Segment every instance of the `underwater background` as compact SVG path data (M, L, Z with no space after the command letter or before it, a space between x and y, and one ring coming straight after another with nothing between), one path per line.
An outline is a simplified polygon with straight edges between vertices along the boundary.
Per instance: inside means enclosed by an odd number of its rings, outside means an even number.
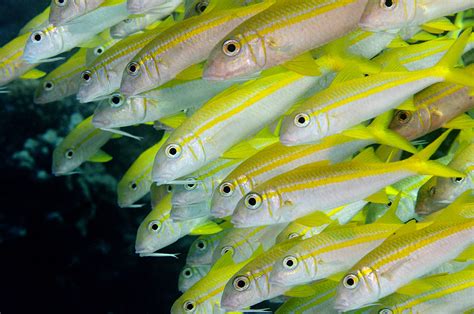
M55 177L51 173L51 158L53 148L71 131L74 126L92 113L96 104L79 104L74 96L61 101L43 105L34 105L33 100L34 91L40 80L18 80L8 86L12 93L0 95L0 154L1 158L0 265L0 313L44 312L56 313L166 313L179 295L177 285L178 273L184 265L186 251L192 241L190 237L183 239L166 249L169 253L181 253L182 258L140 258L134 252L134 243L137 228L148 212L149 207L131 209L118 208L116 196L116 184L125 171L144 149L161 139L161 134L148 127L133 127L134 134L145 138L140 142L125 138L111 141L103 148L115 158L106 165L89 163L80 168L83 173L70 176ZM0 0L0 10L5 15L0 21L0 47L14 38L21 27L50 3L46 0ZM46 72L58 65L60 61L55 64L44 64L39 67Z

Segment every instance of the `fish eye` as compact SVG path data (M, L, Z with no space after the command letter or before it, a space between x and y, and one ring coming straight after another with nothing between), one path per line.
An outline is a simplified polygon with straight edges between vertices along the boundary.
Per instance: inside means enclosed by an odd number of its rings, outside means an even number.
M67 1L68 0L56 0L54 1L56 5L62 7L66 5Z
M434 186L429 189L429 193L432 197L433 196L436 194L436 187Z
M181 146L176 144L171 144L167 146L165 152L168 158L173 158L171 159L178 158L181 154Z
M54 86L53 82L49 81L45 81L47 82L44 82L43 87L45 91L51 91L54 87Z
M196 13L200 14L204 12L207 8L208 6L208 2L206 1L202 1L198 3L197 3L195 7L195 9Z
M65 158L71 160L73 158L74 154L74 150L70 149L68 149L65 153Z
M191 191L192 190L196 189L197 185L196 183L192 182L189 183L184 185L185 190ZM194 181L195 179L193 178L187 179L190 181Z
M464 177L455 177L457 178L452 178L451 181L456 184L458 184L462 183L465 179Z
M136 182L132 182L129 184L129 188L134 191L136 191L138 187L137 183Z
M292 270L296 268L298 264L298 260L294 257L292 256L288 256L284 258L283 263L283 267L289 270Z
M183 307L184 311L188 313L193 312L195 311L196 305L194 301L191 301L190 300L186 301L183 305Z
M127 71L129 75L134 76L138 75L140 69L140 65L136 62L130 62L127 66Z
M387 308L385 308L380 310L379 309L378 314L393 314L393 311Z
M228 182L225 182L221 184L219 188L219 191L221 195L227 197L232 195L234 191L234 188L232 184Z
M301 236L297 233L293 232L294 233L290 233L288 236L288 239L292 239Z
M36 32L31 35L31 38L34 43L38 43L42 41L43 37L43 33L39 31L40 32Z
M183 277L188 278L188 279L192 277L192 269L188 267L187 266L184 270L183 268L183 273L182 271Z
M389 10L393 10L397 5L397 0L381 0L380 2L380 6L382 9Z
M149 231L157 233L161 228L161 222L157 220L153 220L155 221L151 221L148 225L148 229Z
M222 248L221 251L221 256L222 256L228 252L230 252L231 255L235 254L234 253L234 248L231 246L226 246Z
M233 286L235 290L240 292L243 291L247 290L249 287L250 283L249 279L245 276L238 276L240 277L236 277L233 282Z
M113 107L120 107L124 102L124 97L120 94L113 94L109 99L109 104Z
M412 113L408 111L398 111L396 115L397 121L401 124L406 124L410 121L412 117Z
M231 57L235 56L240 53L241 46L239 42L233 39L231 39L226 41L225 41L222 48L224 53L228 56Z
M132 21L132 19L126 19L122 22L127 23L131 23Z
M207 246L207 244L205 240L200 240L196 243L196 247L200 250L205 250Z
M299 113L301 114L297 114L294 119L294 124L298 127L302 128L308 126L310 122L310 116L304 113Z
M262 202L261 196L255 193L250 193L252 194L247 195L244 201L245 202L245 206L249 209L258 209L260 206Z
M171 192L173 188L172 189L172 185L168 185L167 188L167 192L170 193Z
M359 282L359 280L357 276L353 274L350 274L345 277L344 276L343 283L344 287L349 288L347 289L352 289L356 288Z
M87 70L83 72L82 72L81 76L82 80L86 83L90 82L91 78L91 73L92 75L91 71Z
M103 54L104 50L104 48L102 47L97 47L96 49L95 47L94 53L97 57L98 56L102 54Z

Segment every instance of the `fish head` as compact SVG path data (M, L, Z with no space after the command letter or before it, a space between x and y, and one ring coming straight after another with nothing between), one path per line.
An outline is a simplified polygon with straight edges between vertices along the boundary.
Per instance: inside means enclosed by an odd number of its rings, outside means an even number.
M165 247L173 243L179 239L179 234L176 234L177 226L169 219L160 219L147 216L139 226L136 237L135 248L137 254L144 253L152 253Z
M193 219L201 217L209 216L209 203L205 201L202 202L184 205L173 205L171 213L171 218L175 221L180 221Z
M111 37L117 39L124 38L131 34L135 33L135 32L140 30L140 27L137 22L137 18L128 18L110 28L110 33Z
M242 187L241 187L236 179L226 179L222 182L221 182L216 190L213 194L211 204L211 215L218 218L223 218L229 216L233 213L235 208L242 197L244 196Z
M133 177L132 175L126 174L119 182L117 186L117 190L118 204L121 208L128 207L132 205L139 200L144 196L150 191L151 180L146 179L137 177Z
M50 25L44 29L33 31L31 34L26 43L22 58L28 63L34 64L35 63L40 63L46 59L56 56L62 49L64 43L63 38L57 27Z
M245 77L260 71L264 69L266 61L263 39L257 36L253 36L250 40L241 35L229 35L214 48L209 57L203 73L203 78L210 80L227 80L240 77Z
M127 96L134 96L160 86L164 80L163 74L167 72L167 67L161 60L159 56L155 57L151 56L147 51L136 56L135 59L128 63L122 75L122 79L120 89L121 93Z
M238 203L232 216L231 223L237 228L250 227L274 224L282 222L278 213L281 208L281 204L279 194L270 189L268 190L252 191L244 196Z
M190 205L206 202L207 198L211 196L212 192L210 179L200 179L193 177L189 177L183 180L188 182L184 184L175 185L175 188L172 199L172 204L181 206Z
M86 1L62 0L52 0L51 2L50 9L49 22L55 25L61 25L77 16L82 15L86 8ZM98 0L93 0L96 2Z
M261 294L262 290L264 294L269 288L266 274L263 274L258 277L254 276L251 271L243 271L241 270L230 279L225 286L221 300L221 307L229 311L237 311L248 307L260 302L262 299Z
M188 290L197 282L210 270L210 266L204 265L194 266L190 265L186 265L180 273L178 281L178 286L179 290L183 293Z
M194 292L193 289L190 289L179 298L175 301L171 309L171 314L189 314L220 313L223 311L218 311L214 312L213 306L213 302L200 302L200 298L191 294Z
M335 309L342 312L357 309L370 303L377 300L380 292L378 277L375 271L368 267L362 267L361 269L350 272L343 277L337 288L334 306Z
M463 178L462 177L456 178L447 178L433 177L424 184L418 191L415 210L417 214L425 216L440 210L446 207L458 197L465 189L469 184L469 177Z
M192 1L185 1L185 19L195 16L200 15L205 12L209 5L210 0L196 0Z
M405 110L397 110L394 114L394 116L389 126L390 129L410 139L416 138L419 134L423 134L422 132L426 132L430 130L432 120L428 112L416 112Z
M165 184L194 172L200 168L205 160L205 154L198 139L192 138L185 141L183 138L174 138L170 137L164 145L159 150L155 158L152 173L153 181L160 185Z
M187 257L187 262L190 264L197 265L210 264L212 261L212 256L216 247L218 243L211 240L210 236L201 236L194 241L191 245Z
M299 237L301 237L305 235L307 231L308 227L296 222L291 222L288 226L284 228L284 230L280 232L276 239L276 243L279 243Z
M270 282L275 285L289 287L295 285L306 283L310 279L315 277L317 272L317 265L313 265L310 261L304 261L302 256L295 249L291 249L274 263L273 269L270 275Z
M358 25L364 30L373 31L396 30L405 27L415 18L417 1L409 0L369 0L365 10Z
M297 110L284 118L281 126L280 135L280 142L284 145L289 146L293 146L317 142L321 138L325 136L324 132L326 128L324 128L327 124L327 120L320 121L320 115L314 115L308 110L298 110Z
M109 84L108 75L117 75L113 73L106 74L103 69L96 69L92 68L84 70L81 74L80 85L79 90L76 96L80 103L85 103L94 101L97 97L108 94L108 92L110 89Z
M148 100L144 98L125 98L125 96L119 93L115 93L106 99L100 102L94 113L92 124L98 128L115 128L124 127L137 124L144 122L146 115L146 111Z
M70 173L81 165L85 161L83 152L80 146L71 145L68 141L63 141L59 146L55 148L53 152L52 173L57 176L62 175L66 175Z
M46 77L38 87L35 91L34 98L34 104L44 104L58 100L63 99L63 94L60 87L55 80Z
M141 14L163 4L167 2L167 0L128 0L127 3L127 9L130 14Z

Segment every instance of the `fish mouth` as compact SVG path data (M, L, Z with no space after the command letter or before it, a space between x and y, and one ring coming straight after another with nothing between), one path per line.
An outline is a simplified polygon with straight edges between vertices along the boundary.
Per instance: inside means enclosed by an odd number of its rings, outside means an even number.
M92 120L92 124L97 128L106 128L111 126L111 121L103 117L98 117L94 115L93 119Z

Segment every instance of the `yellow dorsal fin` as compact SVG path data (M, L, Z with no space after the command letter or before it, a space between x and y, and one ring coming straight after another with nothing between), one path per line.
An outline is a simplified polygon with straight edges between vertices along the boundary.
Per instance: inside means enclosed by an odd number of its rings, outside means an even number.
M201 64L196 64L189 67L180 73L176 76L176 79L183 80L193 80L198 79L202 77L203 69L203 64L199 63Z
M331 86L346 82L347 81L364 77L363 73L361 73L357 65L356 64L352 64L347 66L343 68L343 70L338 73L331 84Z
M163 124L174 129L178 128L187 118L186 114L183 112L182 112L175 115L169 117L161 118L159 121Z
M221 156L222 158L235 159L245 159L253 155L259 151L247 141L242 141L232 147Z
M297 73L302 75L311 76L319 76L322 74L320 70L312 56L310 52L307 52L303 54L290 61L287 62L282 66L289 70Z
M212 221L207 221L193 229L190 234L193 235L203 235L214 234L219 232L223 230L218 224Z
M24 74L19 78L24 79L37 79L45 76L46 74L46 73L40 70L36 69L32 69Z
M99 151L88 159L88 161L92 162L103 163L107 162L111 160L112 160L112 156L111 156L102 150L99 150Z
M319 211L317 211L311 214L295 220L296 223L309 227L318 227L326 224L330 224L334 222L330 217L323 212Z

